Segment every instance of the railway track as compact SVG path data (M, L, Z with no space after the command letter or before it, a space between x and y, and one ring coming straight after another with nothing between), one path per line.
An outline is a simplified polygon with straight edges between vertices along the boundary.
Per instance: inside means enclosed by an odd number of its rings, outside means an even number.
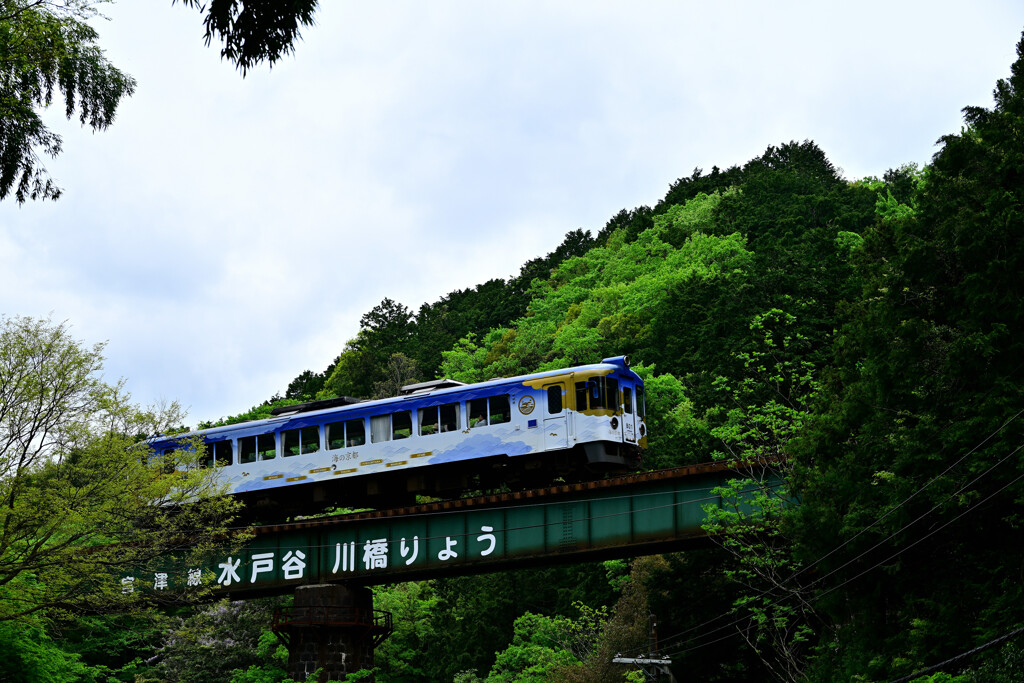
M601 479L569 484L563 484L519 491L488 494L381 510L369 510L289 522L258 525L250 528L256 534L318 529L364 520L383 520L402 517L410 517L447 512L469 511L516 504L531 500L541 503L555 502L567 498L578 497L589 492L600 492L607 496L616 488L634 487L639 484L688 478L704 474L717 474L728 471L749 472L754 468L767 466L760 463L738 463L726 461L717 461L647 472L630 473Z

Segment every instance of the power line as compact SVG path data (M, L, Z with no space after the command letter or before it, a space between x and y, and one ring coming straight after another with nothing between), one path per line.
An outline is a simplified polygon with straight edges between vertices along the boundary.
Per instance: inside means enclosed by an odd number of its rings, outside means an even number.
M895 680L890 683L906 683L924 675L939 671L961 660L972 656L1011 639L1016 636L1024 633L1024 626L1003 635L984 644L959 654L951 658L932 666Z
M1011 417L943 471L867 526L845 541L807 566L802 568L784 580L777 586L761 592L755 599L771 595L778 589L848 545L857 538L881 522L948 473L1001 432L1024 413L1024 408ZM1022 445L1000 460L926 512L905 525L854 558L812 582L808 587L815 585L835 574L894 537L933 512L950 499L978 481L1019 451L1024 445ZM816 597L822 597L887 562L943 528L968 512L977 508L980 503L952 520L884 560L870 567L856 576L830 589L825 593ZM670 641L729 617L734 611L716 616L709 620L668 637L665 641ZM741 617L702 635L710 635L748 620L751 617ZM783 600L793 597L791 593L770 604L776 605ZM1000 492L1017 481L1019 477L996 492ZM719 638L704 645L709 645L727 638ZM689 651L704 646L697 645L681 652Z
M940 526L857 574L819 594L815 597L819 599L845 586L917 545L968 514L978 509L998 494L1024 478L1024 472L995 491ZM891 538L936 509L938 505L920 517L909 523L867 551L812 583L808 587L815 585L858 559ZM1024 446L1022 445L959 490L948 496L944 502L978 480L1007 459L1021 450ZM739 624L750 619L750 617L741 617L731 622L699 636L701 637L712 634ZM679 654L707 646L736 635L736 633L705 643L698 643L692 647L673 652ZM702 626L698 625L665 640L672 640ZM704 623L708 625L722 618L729 617L728 613ZM781 599L770 604L776 606L781 603ZM769 591L763 591L759 597L769 594Z
M786 581L793 579L812 568L849 544L887 518L952 470L1003 430L1008 425L1024 413L1024 408L1006 421L997 429L939 474L935 476L925 484L878 518L832 550L797 572ZM927 514L936 509L933 507ZM885 540L892 539L891 535Z

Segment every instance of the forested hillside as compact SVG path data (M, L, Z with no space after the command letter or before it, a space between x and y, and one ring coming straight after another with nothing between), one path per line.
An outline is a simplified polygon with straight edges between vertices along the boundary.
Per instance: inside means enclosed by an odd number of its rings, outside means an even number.
M877 178L846 180L814 141L780 143L740 167L695 172L674 182L658 205L621 211L596 234L573 230L553 253L524 264L519 275L455 292L413 311L387 298L362 318L360 330L328 368L303 372L279 395L232 421L264 415L277 403L340 396L386 396L407 383L441 377L475 381L630 354L647 384L651 439L644 467L655 469L722 458L761 458L787 477L798 507L764 499L765 523L756 529L732 524L714 549L601 564L404 584L376 589L376 607L394 612L397 632L378 651L377 681L643 681L639 673L611 663L614 654L646 652L649 613L656 614L661 645L680 681L888 681L922 671L978 646L989 646L919 680L1018 681L1024 678L1024 635L1000 639L1024 625L1024 419L1024 39L1009 78L997 84L993 108L966 108L964 129L943 138L929 166L902 165ZM16 672L20 661L54 660L49 680L280 681L282 652L266 629L266 602L167 615L154 613L122 624L98 618L78 622L0 623L8 633L0 670Z

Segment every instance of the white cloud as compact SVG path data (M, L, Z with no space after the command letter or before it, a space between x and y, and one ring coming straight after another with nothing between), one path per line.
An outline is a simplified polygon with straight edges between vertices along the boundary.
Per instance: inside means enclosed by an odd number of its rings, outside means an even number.
M137 94L123 103L112 129L93 135L52 115L65 140L65 152L48 166L68 192L57 204L0 205L0 311L69 319L78 335L90 341L108 339L109 374L126 376L137 399L175 398L192 407L193 421L238 412L272 395L304 369L322 370L357 331L360 316L386 296L414 309L453 290L515 274L525 260L552 251L570 229L598 230L620 209L658 202L672 181L698 167L740 165L774 143L813 138L849 177L877 174L907 161L927 162L940 135L959 130L961 106L988 103L995 80L1008 74L1024 18L1019 2L979 2L965 14L958 3L869 3L833 8L820 3L566 2L473 3L453 0L375 4L327 0L293 56L243 77L203 44L199 14L168 1L116 3L99 29L110 59L140 80Z

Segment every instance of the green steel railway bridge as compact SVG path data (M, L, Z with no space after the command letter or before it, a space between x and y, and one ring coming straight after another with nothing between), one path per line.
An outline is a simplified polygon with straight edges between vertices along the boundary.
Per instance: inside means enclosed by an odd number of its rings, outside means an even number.
M765 466L710 463L527 491L475 497L383 511L363 512L255 528L249 541L211 554L205 562L192 567L170 558L153 571L120 577L122 591L154 593L164 600L188 600L191 593L238 599L294 592L294 606L276 612L273 629L290 650L290 674L297 679L320 667L324 678L344 678L345 673L372 666L373 648L391 632L391 615L373 609L370 585L525 567L629 557L680 550L709 542L703 528L708 508L725 504L716 489L740 478L750 481L739 489L750 496L783 483Z

